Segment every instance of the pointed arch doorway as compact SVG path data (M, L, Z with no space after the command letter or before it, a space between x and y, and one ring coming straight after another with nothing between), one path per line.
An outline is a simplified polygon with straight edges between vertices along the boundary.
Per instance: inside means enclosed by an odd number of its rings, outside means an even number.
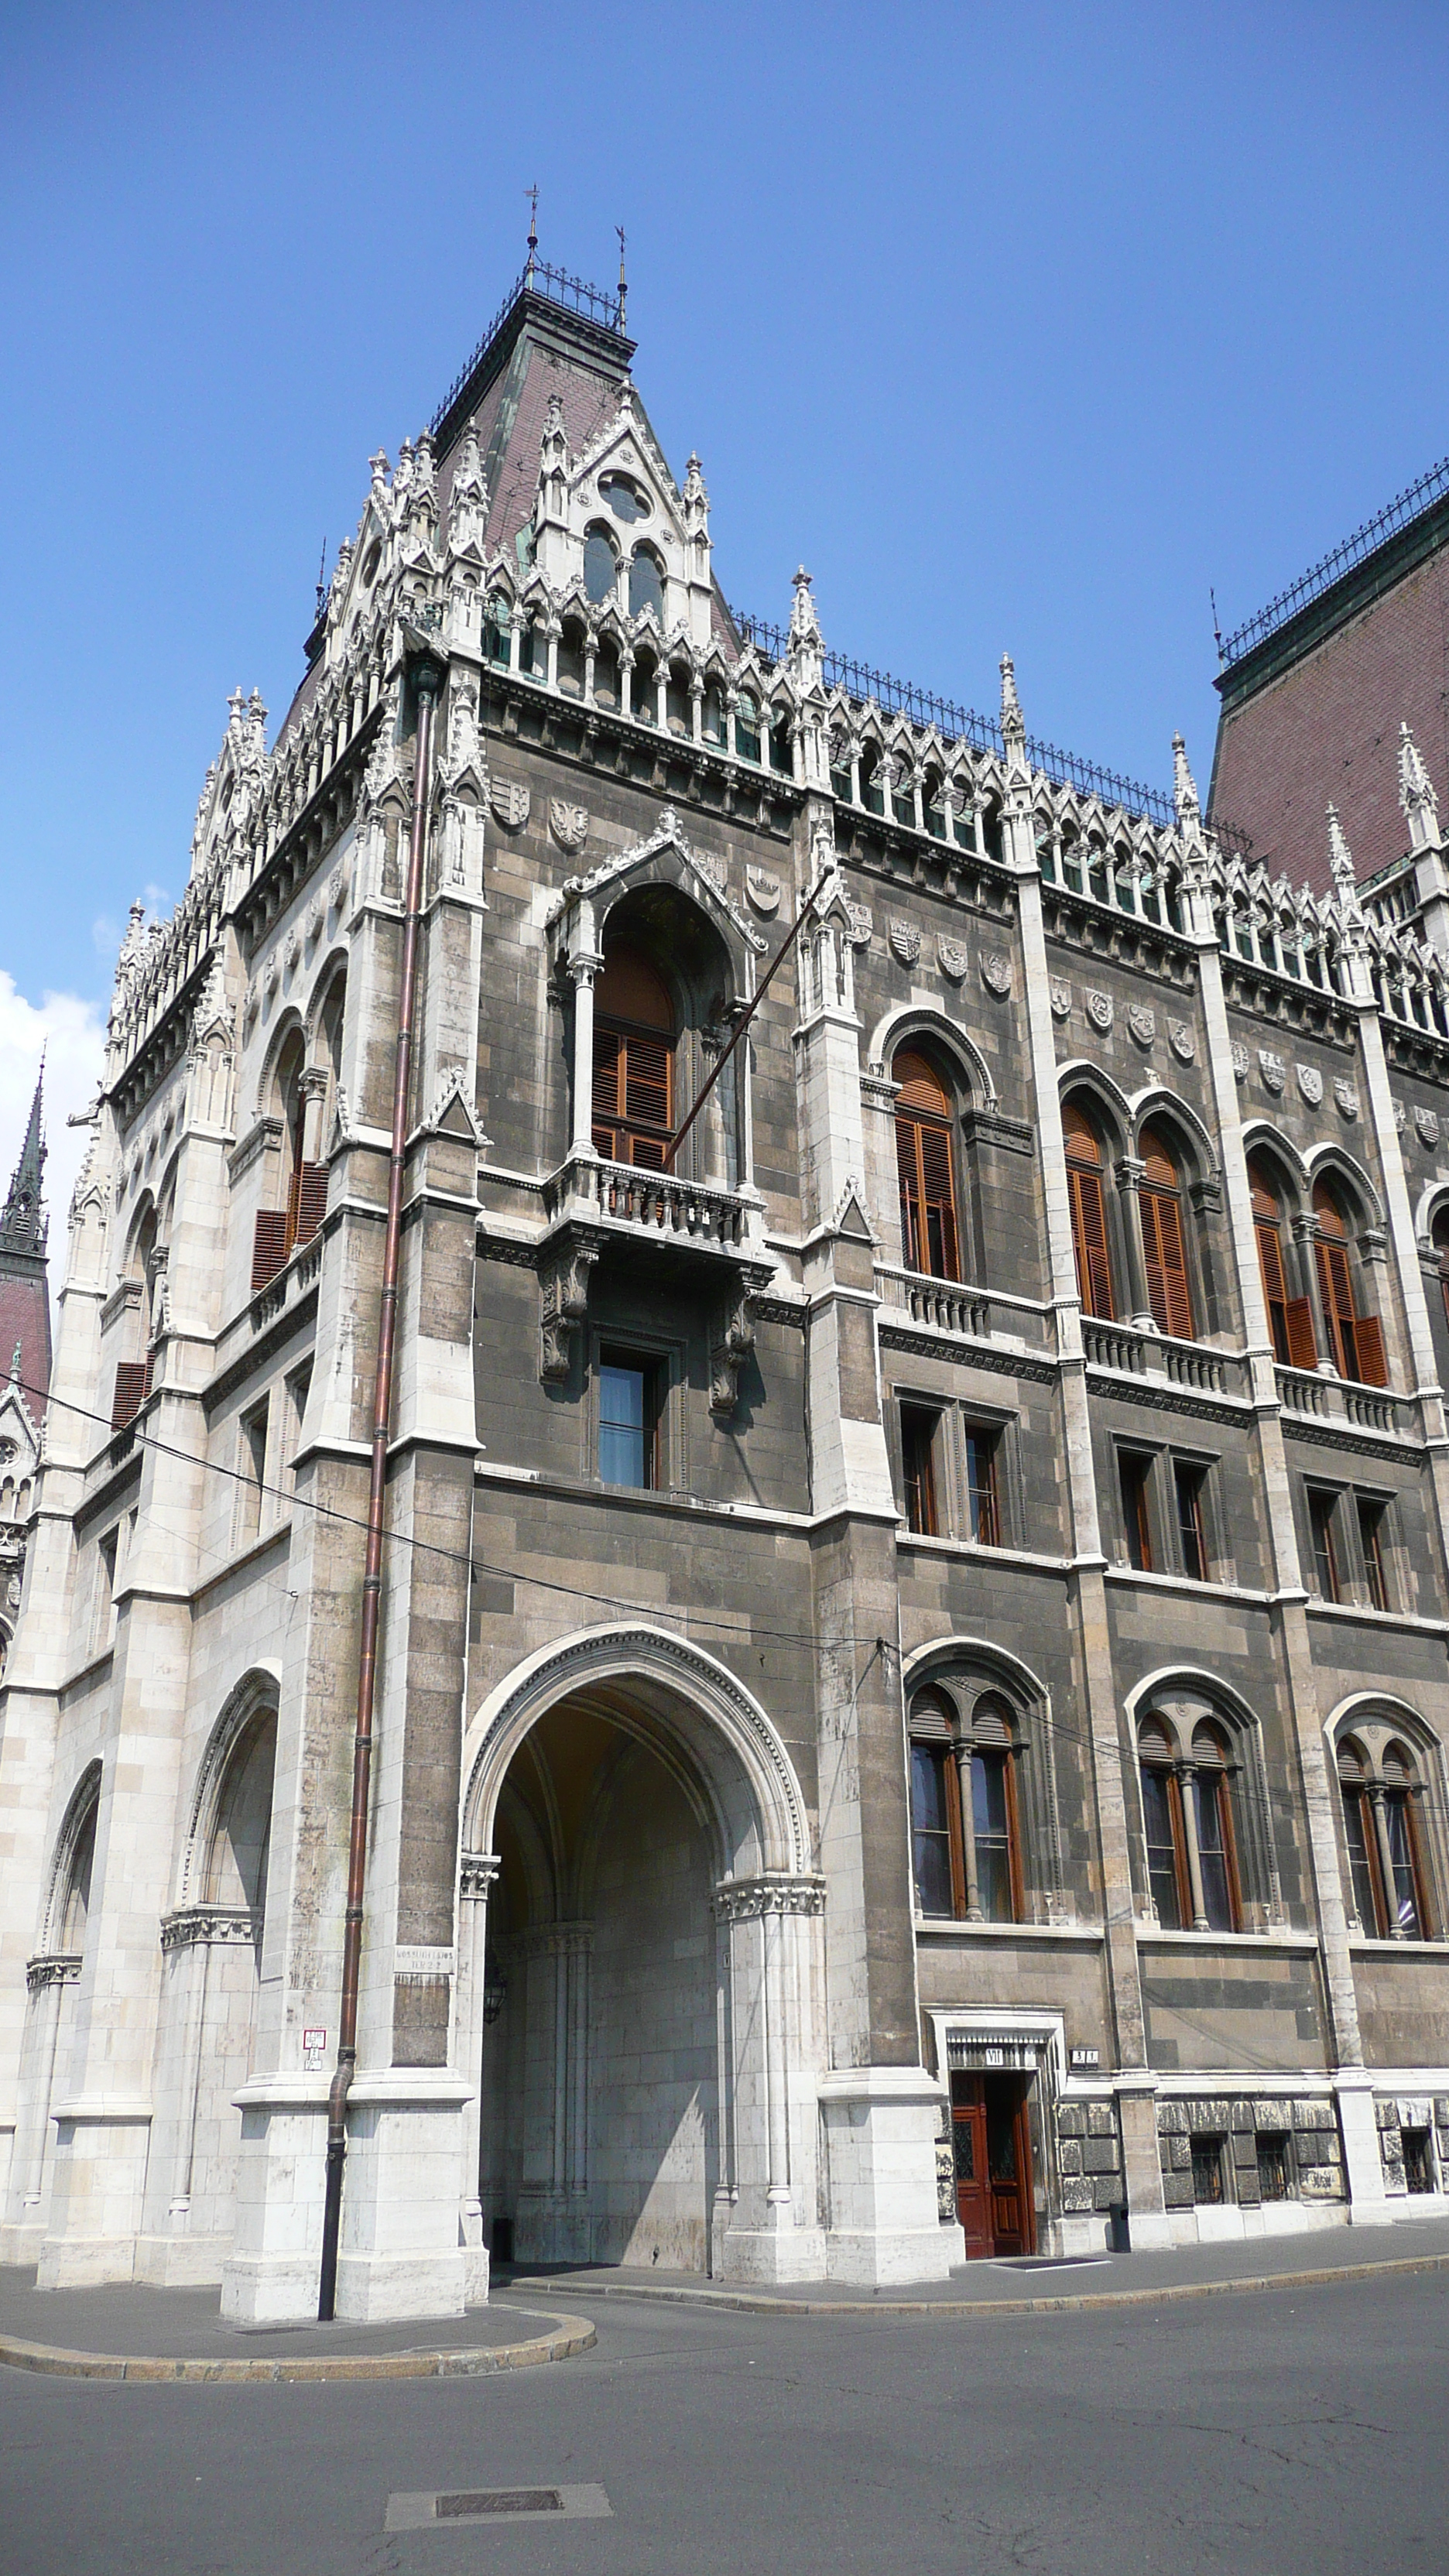
M674 1639L637 1631L633 1639L582 1639L499 1695L473 1767L465 1813L459 2064L478 2083L464 2182L495 2262L608 2262L744 2278L805 2277L824 2268L815 2172L820 1881L801 1866L805 1835L794 1776L763 1714L722 1667Z

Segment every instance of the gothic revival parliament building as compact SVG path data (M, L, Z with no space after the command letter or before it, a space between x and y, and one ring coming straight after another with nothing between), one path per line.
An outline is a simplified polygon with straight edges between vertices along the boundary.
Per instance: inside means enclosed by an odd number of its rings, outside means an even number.
M234 2320L315 2314L332 2222L339 2315L449 2314L486 2295L490 2260L635 2262L738 2280L926 2281L971 2256L1078 2253L1393 2220L1443 2205L1449 2150L1449 1310L1449 863L1423 724L1379 744L1399 846L1362 882L1323 781L1312 887L1203 814L1181 742L1170 800L1060 756L1028 736L1009 659L993 719L927 699L827 650L804 572L782 631L725 606L698 458L675 480L632 382L623 309L533 263L425 434L373 468L279 732L239 693L201 797L184 899L124 940L88 1159L75 1192L23 1601L0 1700L0 2253L41 2282L216 2283Z

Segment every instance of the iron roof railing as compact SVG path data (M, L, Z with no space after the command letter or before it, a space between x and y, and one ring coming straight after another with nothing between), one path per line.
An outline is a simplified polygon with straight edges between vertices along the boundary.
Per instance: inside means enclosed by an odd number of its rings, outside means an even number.
M543 299L621 334L624 326L620 297L531 258L517 278L468 359L433 414L429 424L430 433L435 435L522 294L529 291L540 295Z
M1005 758L1000 722L833 650L824 656L825 685L842 688L853 699L876 702L885 712L900 713L924 727L934 726L944 740L963 740L979 751ZM1026 750L1033 767L1060 785L1071 785L1100 799L1103 805L1143 817L1164 828L1174 829L1177 815L1170 795L1081 758L1035 736L1027 736ZM731 615L742 639L775 663L786 659L788 631L734 608Z
M1299 610L1324 593L1345 572L1371 555L1387 538L1409 524L1449 491L1449 460L1440 461L1220 644L1220 661L1226 668L1287 623Z

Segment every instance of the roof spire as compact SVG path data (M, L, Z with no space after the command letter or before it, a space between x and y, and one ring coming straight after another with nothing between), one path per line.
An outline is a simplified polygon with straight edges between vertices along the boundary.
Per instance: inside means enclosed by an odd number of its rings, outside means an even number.
M1405 720L1401 725L1398 750L1399 800L1410 830L1411 846L1418 848L1437 838L1437 795L1408 724Z
M616 226L620 252L618 305L617 310L617 327L622 333L626 326L627 285L625 257L625 230L623 226Z
M1013 660L1009 653L1004 653L1000 660L1001 686L1001 729L1009 767L1015 759L1021 765L1025 764L1025 724L1016 689Z
M1173 734L1174 801L1179 827L1185 827L1190 819L1194 822L1200 821L1201 811L1197 788L1188 763L1183 735L1178 731Z
M1336 805L1330 802L1326 809L1331 871L1336 891L1341 901L1347 906L1357 909L1357 883L1354 862L1345 837Z
M529 198L531 206L531 216L527 247L528 253L525 274L525 284L531 288L535 269L538 247L537 220L538 187L536 183L524 194Z
M43 1135L43 1090L44 1056L43 1052L24 1141L0 1219L0 1252L34 1256L44 1256L47 1228L42 1203L42 1178L47 1151Z

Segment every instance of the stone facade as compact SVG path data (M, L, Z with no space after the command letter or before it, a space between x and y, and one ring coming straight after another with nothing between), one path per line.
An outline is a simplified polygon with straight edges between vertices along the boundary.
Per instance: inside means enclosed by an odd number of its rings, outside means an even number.
M337 2306L348 2317L449 2312L486 2294L490 2257L628 2260L746 2280L938 2278L971 2247L1054 2251L1388 2216L1442 2186L1449 2036L1445 1807L1449 1333L1433 1230L1449 1192L1449 1040L1433 926L1372 917L1340 864L1330 897L1270 890L1204 830L1180 745L1172 802L1145 799L1029 745L1008 661L999 720L862 697L825 649L805 574L783 632L737 623L716 586L699 460L675 483L628 375L631 343L536 270L417 446L382 459L309 641L307 674L270 750L261 702L237 699L199 806L189 888L172 921L127 932L92 1156L76 1192L35 1539L1 1713L0 2139L9 2152L2 2249L49 2283L217 2280L234 2318L306 2316L316 2300L338 1981L420 667L443 674L416 962L356 2077L350 2092ZM1259 1252L1262 1171L1278 1191L1293 1346ZM1438 864L1432 788L1411 827Z

